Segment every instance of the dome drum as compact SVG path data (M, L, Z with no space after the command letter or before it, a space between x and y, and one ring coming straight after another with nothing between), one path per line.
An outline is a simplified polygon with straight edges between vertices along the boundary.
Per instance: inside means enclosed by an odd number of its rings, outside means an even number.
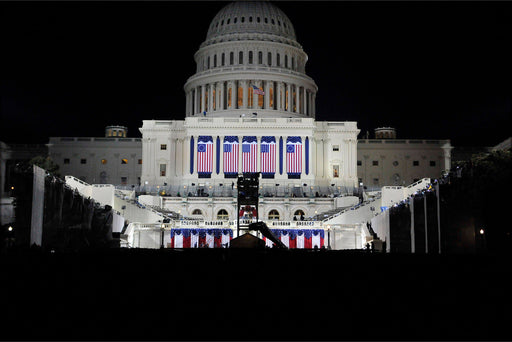
M186 116L206 115L216 117L235 117L255 113L261 117L314 117L317 87L314 81L305 74L305 67L308 57L296 39L294 28L287 16L271 2L258 2L242 1L229 4L219 11L210 24L206 39L194 56L197 65L196 74L189 78L184 87L186 95Z

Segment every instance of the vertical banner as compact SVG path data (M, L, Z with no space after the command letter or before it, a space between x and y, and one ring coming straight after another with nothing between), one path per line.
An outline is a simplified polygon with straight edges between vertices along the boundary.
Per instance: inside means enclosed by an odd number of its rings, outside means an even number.
M30 241L30 245L36 244L37 246L41 246L42 242L43 217L44 199L45 175L45 170L33 164L33 186L32 201L31 222Z
M220 140L219 136L217 136L216 143L216 174L219 174L220 172Z
M194 170L194 137L192 136L190 140L190 173L193 174Z
M257 140L256 136L244 136L242 140L242 173L255 173L257 169Z
M302 146L301 137L297 136L289 136L287 139L286 148L286 152L287 172L289 176L300 176L302 169Z
M212 136L199 136L197 144L197 171L200 177L210 177L213 170L213 140Z
M239 166L239 159L238 155L239 155L238 149L239 144L237 136L227 136L224 138L223 151L223 168L225 177L232 178L236 178L238 174Z
M268 177L273 177L275 173L276 169L276 141L275 137L271 136L263 136L261 139L261 146L260 144L261 152L261 159L260 168L263 178Z
M309 139L310 138L306 137L305 142L305 172L307 176L309 173Z
M279 172L281 176L283 173L283 139L281 135L279 142Z

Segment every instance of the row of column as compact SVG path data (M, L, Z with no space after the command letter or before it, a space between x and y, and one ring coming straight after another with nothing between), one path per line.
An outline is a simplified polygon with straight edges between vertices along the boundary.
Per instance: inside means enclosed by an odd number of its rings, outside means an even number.
M186 111L187 115L200 115L221 110L240 109L260 109L284 111L286 112L304 114L308 116L315 116L315 110L316 93L305 87L295 84L284 82L280 82L256 80L253 81L245 80L239 81L225 81L202 85L195 87L186 94ZM253 85L264 91L264 95L259 95L254 93Z

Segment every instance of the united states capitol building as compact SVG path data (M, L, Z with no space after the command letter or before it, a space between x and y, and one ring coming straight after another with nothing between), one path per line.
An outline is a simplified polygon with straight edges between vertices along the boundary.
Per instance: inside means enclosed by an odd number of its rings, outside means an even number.
M240 174L260 173L260 192L259 217L264 220L289 221L302 217L313 219L356 205L369 198L360 190L379 190L384 186L405 187L426 177L437 177L450 168L450 140L397 139L394 128L381 128L375 131L375 139L357 139L360 132L355 121L319 121L315 120L317 85L306 73L307 55L298 41L292 23L280 9L270 2L235 2L227 5L213 17L204 41L194 55L197 70L184 84L186 111L183 120L143 120L140 130L143 138L128 138L122 129L114 134L110 130L104 138L50 137L49 154L60 166L62 175L70 175L92 184L114 184L120 189L138 188L140 202L174 212L186 217L201 220L236 220L236 177Z

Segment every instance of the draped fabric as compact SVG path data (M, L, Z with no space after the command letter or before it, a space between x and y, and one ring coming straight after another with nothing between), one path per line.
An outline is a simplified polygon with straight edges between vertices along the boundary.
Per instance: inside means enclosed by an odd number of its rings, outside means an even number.
M320 248L325 245L324 236L324 229L271 229L272 233L282 242L289 248L311 249L315 247ZM272 247L273 243L269 240L263 237L263 239L268 247Z
M219 174L220 172L220 139L217 135L216 144L216 174Z
M171 238L170 247L173 248L198 248L202 247L215 248L220 248L227 247L233 237L233 231L230 229L222 229L214 228L210 229L196 228L191 229L189 228L172 228L170 234L170 240Z
M306 137L305 142L305 172L307 176L309 173L309 139L310 138Z
M274 175L276 170L276 140L274 136L263 136L261 139L261 165L260 169L263 176L268 175Z
M244 136L242 140L242 173L253 173L257 172L257 140L256 136Z
M213 140L212 136L199 136L197 143L197 171L199 175L210 175L213 171Z
M279 142L279 172L282 176L283 172L283 139L284 138L280 137Z
M190 173L193 174L194 170L194 137L192 136L190 140Z
M286 149L286 166L288 175L299 175L302 171L302 144L301 137L297 136L290 136L287 138Z
M238 174L239 166L239 142L237 136L225 136L223 146L223 168L225 176L235 176Z

